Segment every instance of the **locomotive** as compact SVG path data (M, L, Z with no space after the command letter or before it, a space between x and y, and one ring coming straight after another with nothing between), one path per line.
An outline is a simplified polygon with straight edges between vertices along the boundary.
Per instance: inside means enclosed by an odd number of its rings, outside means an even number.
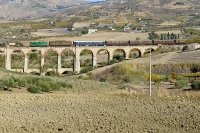
M74 46L136 46L153 45L183 45L187 44L187 40L159 40L141 41L109 41L102 40L94 41L76 41L58 40L54 40L56 41L42 42L30 42L30 47L57 47Z

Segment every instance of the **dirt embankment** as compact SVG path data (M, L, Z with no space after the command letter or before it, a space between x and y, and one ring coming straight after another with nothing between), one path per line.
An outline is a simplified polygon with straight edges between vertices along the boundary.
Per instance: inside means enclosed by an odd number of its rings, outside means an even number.
M170 63L187 62L200 62L199 50L194 50L196 51L180 52L172 52L155 55L152 55L151 60L152 65L155 64L166 64ZM103 73L107 70L108 70L117 65L122 64L126 62L134 64L143 63L149 63L150 59L149 57L141 57L143 58L139 58L127 60L116 64L110 65L96 69L91 72L95 75L97 75Z

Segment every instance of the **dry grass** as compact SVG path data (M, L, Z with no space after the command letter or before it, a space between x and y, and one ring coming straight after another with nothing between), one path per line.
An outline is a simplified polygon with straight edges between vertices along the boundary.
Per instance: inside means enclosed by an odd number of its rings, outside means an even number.
M102 22L103 23L110 23L114 21L114 19L93 19L92 22L98 23Z
M128 19L128 22L131 23L135 23L137 21L134 19Z
M118 18L116 21L116 22L121 23L125 23L126 22L125 18Z
M181 90L183 89L177 90L173 90L164 89L160 90L152 90L152 94L151 92L152 97L175 97L180 98L178 97L183 98L194 99L198 99L200 95L200 91L186 90ZM117 90L108 92L108 94L124 96L149 96L149 89L143 89L141 90Z

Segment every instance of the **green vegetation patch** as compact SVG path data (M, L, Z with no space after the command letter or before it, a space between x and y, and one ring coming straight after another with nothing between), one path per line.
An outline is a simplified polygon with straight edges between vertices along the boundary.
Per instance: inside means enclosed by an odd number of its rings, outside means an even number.
M128 19L128 22L131 23L136 23L136 19Z
M11 88L23 87L27 87L28 88L27 90L32 93L49 92L49 91L60 90L62 88L72 88L72 84L69 84L65 82L61 81L55 81L50 78L46 77L38 77L30 76L18 77L12 76L8 76L5 78L1 78L0 81L0 90L9 90Z
M125 18L119 18L115 21L117 22L124 23L126 22L125 19Z
M186 34L187 33L194 34L200 36L200 30L190 29L185 29Z
M73 23L71 22L56 22L56 27L72 27Z
M191 85L192 89L196 90L200 90L200 80L195 80Z
M137 79L137 81L141 79L145 79L145 74L146 72L142 70L136 70L133 68L133 64L129 63L125 63L123 64L122 64L113 68L112 70L112 74L105 75L101 75L104 76L100 78L101 80L105 77L107 77L106 80L110 80L108 81L118 84L125 83L129 83L135 80L136 81Z
M40 3L36 3L31 7L34 8L46 8L46 6L40 4Z
M181 73L189 73L194 72L192 73L199 72L200 70L200 63L187 62L183 62L181 63L176 63L160 64L154 64L152 68L152 72L157 73L174 73L172 72Z
M195 43L200 43L200 38L189 38L188 40L188 44Z

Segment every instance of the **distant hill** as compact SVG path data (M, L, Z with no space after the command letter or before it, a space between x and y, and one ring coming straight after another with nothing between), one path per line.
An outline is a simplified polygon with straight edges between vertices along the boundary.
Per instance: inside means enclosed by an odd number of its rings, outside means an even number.
M17 19L18 18L31 17L35 17L44 15L61 10L72 6L78 6L83 4L87 2L83 0L0 0L0 18L13 18Z
M146 8L146 6L153 7L155 7L159 14L161 8L162 9L179 9L183 8L188 9L188 7L193 7L199 5L200 5L200 1L198 0L0 0L0 18L11 18L9 19L16 18L14 19L23 18L32 18L46 15L59 12L64 10L70 7L77 6L81 6L85 4L86 3L93 2L106 1L110 4L105 4L104 7L113 8L111 5L113 4L111 3L118 4L119 2L119 7L121 3L122 4L128 5L129 9L130 8L138 7L138 10L142 10Z

